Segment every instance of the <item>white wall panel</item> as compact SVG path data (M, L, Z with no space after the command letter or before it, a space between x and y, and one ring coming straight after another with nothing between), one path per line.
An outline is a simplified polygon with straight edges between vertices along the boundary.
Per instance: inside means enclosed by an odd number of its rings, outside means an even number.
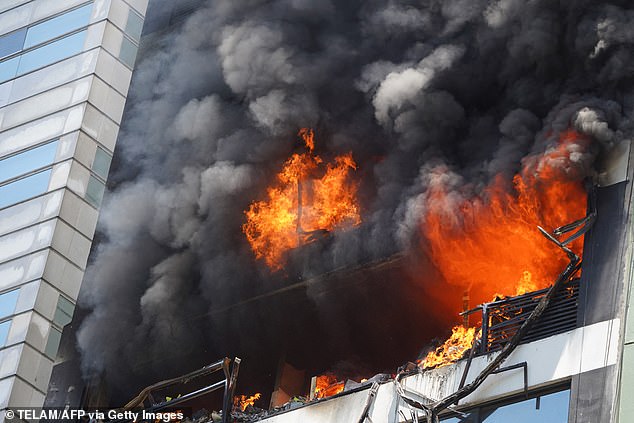
M8 289L22 284L25 282L40 278L44 273L47 262L48 251L41 251L12 261L0 263L0 290Z
M63 191L59 190L54 192L35 198L11 207L0 210L0 236L15 231L51 218L55 216L59 213L62 203Z
M102 113L90 104L89 103L86 107L82 128L86 133L88 135L97 141L112 153L114 149L119 128L118 125L108 118Z
M57 137L76 130L80 128L85 107L84 103L59 112L44 117L12 129L0 132L0 157L17 152L23 149Z
M22 76L10 81L0 84L0 107L22 100L26 98L46 91L90 74L94 72L97 62L99 49L94 49L81 54L67 59L42 69Z
M87 100L93 77L86 77L65 85L55 88L43 93L5 107L0 110L0 131L34 120L40 117L53 113L58 110L62 110Z
M56 251L50 251L43 274L43 278L73 300L77 299L82 278L83 278L83 272L80 268L73 264Z
M52 240L56 222L54 221L48 221L43 223L0 237L0 262L10 260L46 247L50 245Z

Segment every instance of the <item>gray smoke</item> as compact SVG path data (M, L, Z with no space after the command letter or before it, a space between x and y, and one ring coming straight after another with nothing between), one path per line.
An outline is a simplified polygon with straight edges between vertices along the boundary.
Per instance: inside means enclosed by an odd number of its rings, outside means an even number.
M416 244L428 185L442 183L458 196L474 194L497 174L514 175L526 156L539 154L556 143L559 132L572 128L595 139L597 148L575 152L564 165L577 169L580 176L591 175L592 162L601 149L633 135L634 7L629 0L534 0L382 0L361 1L255 0L207 1L181 24L147 37L138 62L99 225L101 242L95 248L81 294L81 305L91 310L77 336L86 376L104 372L113 383L144 377L151 380L175 369L190 370L190 365L168 355L200 350L209 358L237 352L248 354L280 341L261 315L221 317L214 311L276 287L287 275L271 274L264 264L256 261L240 229L249 203L260 198L285 159L298 147L296 133L302 126L316 129L317 151L326 157L351 151L358 164L364 225L357 230L335 234L326 248L307 251L320 257L301 269L302 277L383 257ZM149 15L163 19L175 3L171 0L151 0Z

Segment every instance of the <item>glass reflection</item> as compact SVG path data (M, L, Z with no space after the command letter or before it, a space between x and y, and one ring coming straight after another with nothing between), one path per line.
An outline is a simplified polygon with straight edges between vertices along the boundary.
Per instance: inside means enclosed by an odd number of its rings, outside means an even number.
M560 423L567 423L568 419L569 395L569 390L559 392L520 402L503 406L493 409L483 409L481 412L481 423L506 423L511 421L514 423L530 423L537 422Z
M468 412L461 416L457 417L452 416L441 420L442 423L533 423L537 422L560 423L568 423L568 415L570 391L565 390L558 392L539 396L531 399L503 405L477 408Z
M58 302L54 317L53 322L62 327L69 323L72 319L72 316L74 308L73 304L68 300L62 296L59 296Z
M0 161L0 182L13 178L53 163L56 153L58 142L56 141L28 150Z
M9 292L0 295L0 319L4 318L13 314L16 306L19 294L19 289L16 289Z
M20 56L1 62L0 63L0 82L13 78L17 72Z
M136 41L138 42L140 38L142 30L143 23L143 19L138 15L131 9L129 9L128 17L125 28L125 32L130 36Z
M9 330L11 325L11 320L0 323L0 347L5 346L8 335Z
M17 74L22 74L46 65L66 58L81 51L86 37L86 30L80 32L61 39L31 51L23 54L18 67Z
M102 149L98 147L95 154L94 162L93 160L92 170L99 176L105 180L107 177L109 169L111 162L111 156Z
M123 36L119 57L123 62L131 68L133 67L135 62L137 51L137 46L133 44L130 40Z
M19 51L23 48L26 32L26 27L21 29L7 34L0 37L0 58L10 55Z
M0 187L0 209L43 193L47 190L52 170L48 169Z
M87 25L89 23L92 7L91 3L58 16L33 26L29 28L26 37L24 44L24 48L28 48L57 37Z
M95 177L91 175L87 186L86 193L86 200L94 206L98 208L101 203L105 189L105 185Z
M53 327L51 327L49 334L48 340L45 349L45 354L50 358L54 360L56 357L61 338L61 332Z

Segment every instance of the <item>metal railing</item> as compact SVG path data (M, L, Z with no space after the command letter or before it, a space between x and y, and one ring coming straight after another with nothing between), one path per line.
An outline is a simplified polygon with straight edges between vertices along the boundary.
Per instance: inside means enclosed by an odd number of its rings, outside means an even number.
M478 353L486 353L500 349L510 340L520 327L525 319L531 314L543 296L547 293L548 289L537 291L481 305L482 317L482 335ZM556 293L548 307L540 318L522 339L521 343L527 343L571 330L576 327L579 292L579 279L574 279L563 285L561 290Z
M229 423L233 404L234 392L241 359L236 357L233 361L229 358L225 358L188 374L156 383L145 388L134 398L125 405L123 409L128 410L141 409L152 412L163 410L182 404L188 401L214 391L224 388L222 423ZM163 389L176 385L185 385L195 379L215 373L222 370L225 378L175 398L162 401L157 401L153 394Z

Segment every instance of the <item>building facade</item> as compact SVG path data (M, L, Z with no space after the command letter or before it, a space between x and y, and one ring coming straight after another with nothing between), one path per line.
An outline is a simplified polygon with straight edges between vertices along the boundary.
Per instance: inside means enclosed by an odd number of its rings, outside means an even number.
M148 0L5 0L0 5L0 410L10 407L43 405L64 326L71 320L95 230L100 205L129 86Z

